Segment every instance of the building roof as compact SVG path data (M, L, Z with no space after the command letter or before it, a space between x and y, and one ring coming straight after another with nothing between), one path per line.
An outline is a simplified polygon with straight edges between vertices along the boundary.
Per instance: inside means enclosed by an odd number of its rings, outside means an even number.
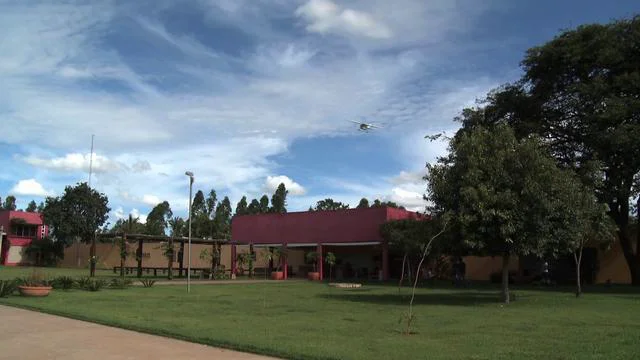
M43 219L41 214L36 212L15 211L5 210L0 210L0 223L7 226L9 222L14 219L22 219L25 223L33 225L43 225Z
M232 227L232 242L244 244L305 244L312 245L321 243L328 244L378 243L383 240L380 234L380 225L389 220L416 219L425 219L425 215L401 209L386 207L379 207L375 208L352 209L329 211L311 211L280 214L273 213L267 214L237 216L233 218Z

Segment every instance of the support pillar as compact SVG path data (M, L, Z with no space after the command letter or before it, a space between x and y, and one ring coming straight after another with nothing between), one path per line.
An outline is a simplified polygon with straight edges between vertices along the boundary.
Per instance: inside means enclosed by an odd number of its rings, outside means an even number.
M179 276L181 277L183 276L184 260L184 251L185 245L184 241L181 241L178 255L179 265Z
M323 253L323 249L322 244L318 244L316 252L317 252L317 264L319 275L319 280L322 281L323 279L323 260L324 262Z
M143 245L143 240L139 239L138 243L137 256L137 276L139 279L142 275L142 265Z
M254 272L255 262L254 255L255 257L254 246L252 242L249 246L249 256L251 257L250 261L251 265L249 269L249 278L253 278Z
M389 279L389 257L388 244L385 240L382 244L382 279L380 280L386 281L390 280Z
M237 253L236 244L232 244L231 247L231 278L234 279L237 272L237 260L236 258L237 256L236 251Z

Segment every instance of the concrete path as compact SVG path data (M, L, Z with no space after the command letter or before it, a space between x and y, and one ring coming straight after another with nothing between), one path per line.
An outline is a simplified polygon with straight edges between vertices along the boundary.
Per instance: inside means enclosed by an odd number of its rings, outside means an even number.
M156 336L45 314L0 305L0 359L40 360L45 359L53 359L84 360L88 359L103 360L144 359L169 359L174 360L193 359L240 360L266 360L271 358L227 350Z

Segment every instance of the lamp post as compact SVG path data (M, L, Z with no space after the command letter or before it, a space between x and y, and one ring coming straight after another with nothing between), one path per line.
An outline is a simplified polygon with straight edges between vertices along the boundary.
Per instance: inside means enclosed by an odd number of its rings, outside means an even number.
M184 174L190 178L189 189L189 211L188 240L188 263L187 284L187 288L189 294L190 292L190 288L191 266L191 233L192 213L191 209L192 195L192 187L194 180L194 175L192 171L188 171Z

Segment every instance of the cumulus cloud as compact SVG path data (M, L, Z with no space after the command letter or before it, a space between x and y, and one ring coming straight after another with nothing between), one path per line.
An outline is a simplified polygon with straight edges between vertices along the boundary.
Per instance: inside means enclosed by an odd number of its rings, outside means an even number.
M396 203L410 210L415 211L424 211L427 203L423 198L423 194L418 192L407 190L400 187L396 187L391 190L391 194L387 195L382 199L385 201L391 201Z
M12 194L26 196L38 196L43 197L52 195L53 193L44 189L42 185L34 179L28 179L24 180L20 180L10 191Z
M126 219L127 219L129 214L130 215L134 218L138 218L140 222L141 223L145 224L147 219L147 215L141 215L139 210L135 208L133 208L125 217L125 213L123 207L119 206L121 207L119 207L112 211L112 215L117 219L121 220Z
M112 160L104 156L93 153L93 160L91 164L91 154L70 153L62 157L44 158L33 156L28 156L23 158L23 161L33 166L56 171L89 171L90 164L94 173L102 173L119 171L128 168L123 164Z
M283 175L277 176L269 176L267 177L263 187L266 192L273 193L282 182L285 186L289 193L289 194L295 196L304 195L306 192L305 188L288 177Z
M150 206L155 206L162 202L158 196L145 194L142 198L142 202Z
M404 184L417 184L424 183L423 178L426 172L421 171L417 171L413 172L409 171L405 171L403 170L396 176L390 179L390 182L397 185Z
M310 0L296 10L296 15L301 17L308 21L307 30L311 32L323 33L332 32L338 33L345 32L352 34L373 38L384 39L389 38L393 35L391 29L381 22L375 20L371 14L364 12L348 8L341 8L333 2L329 0Z

